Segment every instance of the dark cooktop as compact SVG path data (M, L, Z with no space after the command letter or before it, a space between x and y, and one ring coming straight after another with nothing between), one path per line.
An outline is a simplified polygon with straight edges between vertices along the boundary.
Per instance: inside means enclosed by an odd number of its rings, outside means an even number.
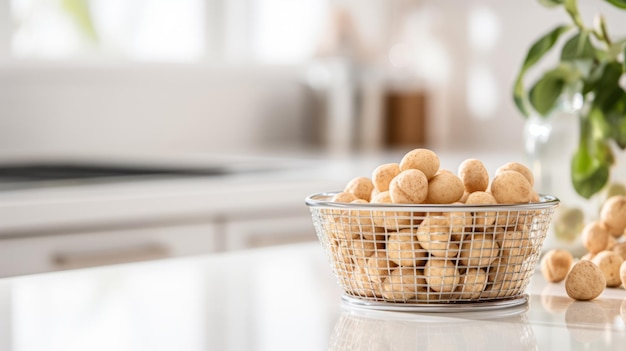
M193 177L216 177L256 172L267 172L280 169L276 167L255 165L249 166L218 165L185 167L153 166L137 166L122 164L105 164L62 162L48 163L0 164L0 191L5 191L46 187L78 186L105 183L138 181L150 179L186 178Z
M173 168L151 167L138 167L122 165L57 164L23 164L21 165L0 165L0 182L12 182L17 181L21 182L84 179L120 177L133 177L137 176L146 177L181 176L207 176L224 175L231 172L225 168L218 167L198 168Z

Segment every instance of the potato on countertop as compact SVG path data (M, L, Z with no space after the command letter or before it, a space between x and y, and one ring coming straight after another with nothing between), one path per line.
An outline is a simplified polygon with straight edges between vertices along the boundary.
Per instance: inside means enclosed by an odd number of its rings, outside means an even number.
M604 290L606 286L606 280L604 274L598 266L589 260L582 260L574 264L566 278L565 285L566 293L573 299L583 301L593 300L599 296Z

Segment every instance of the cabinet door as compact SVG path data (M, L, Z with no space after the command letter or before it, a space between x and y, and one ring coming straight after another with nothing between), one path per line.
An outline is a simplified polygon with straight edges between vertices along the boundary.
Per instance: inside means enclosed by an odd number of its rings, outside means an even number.
M285 217L274 217L247 219L232 220L226 223L225 228L225 242L226 250L233 250L268 246L317 240L311 218L310 214Z
M213 224L199 224L180 226L111 230L95 232L89 232L60 235L0 240L0 277L106 265L190 255L209 253L217 250L217 234Z

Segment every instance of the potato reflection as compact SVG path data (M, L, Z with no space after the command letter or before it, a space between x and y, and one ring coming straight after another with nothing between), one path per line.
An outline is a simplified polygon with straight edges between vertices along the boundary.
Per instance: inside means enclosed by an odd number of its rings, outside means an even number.
M600 340L603 336L609 320L602 307L596 301L574 301L567 309L565 316L566 325L569 332L573 339L581 343L589 343Z
M547 311L553 314L558 314L566 311L570 304L572 304L574 300L568 297L552 295L544 292L540 295L542 307Z
M486 312L450 313L411 313L368 311L345 309L336 324L329 343L329 350L335 351L348 350L396 350L400 349L429 350L471 350L499 349L506 344L507 351L522 350L537 350L536 338L525 314L526 308L521 308L518 313L490 311Z
M626 323L626 297L622 302L620 308L620 314L622 319L625 325Z

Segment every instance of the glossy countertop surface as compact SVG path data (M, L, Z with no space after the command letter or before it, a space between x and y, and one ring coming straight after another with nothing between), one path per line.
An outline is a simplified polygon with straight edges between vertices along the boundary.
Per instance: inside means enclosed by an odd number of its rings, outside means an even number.
M536 272L528 289L528 302L517 306L485 311L418 313L375 311L354 307L344 302L321 247L317 242L185 258L181 258L0 279L0 350L22 351L41 350L395 350L626 350L626 292L622 287L608 289L596 300L588 302L572 301L565 293L563 283L549 284Z

